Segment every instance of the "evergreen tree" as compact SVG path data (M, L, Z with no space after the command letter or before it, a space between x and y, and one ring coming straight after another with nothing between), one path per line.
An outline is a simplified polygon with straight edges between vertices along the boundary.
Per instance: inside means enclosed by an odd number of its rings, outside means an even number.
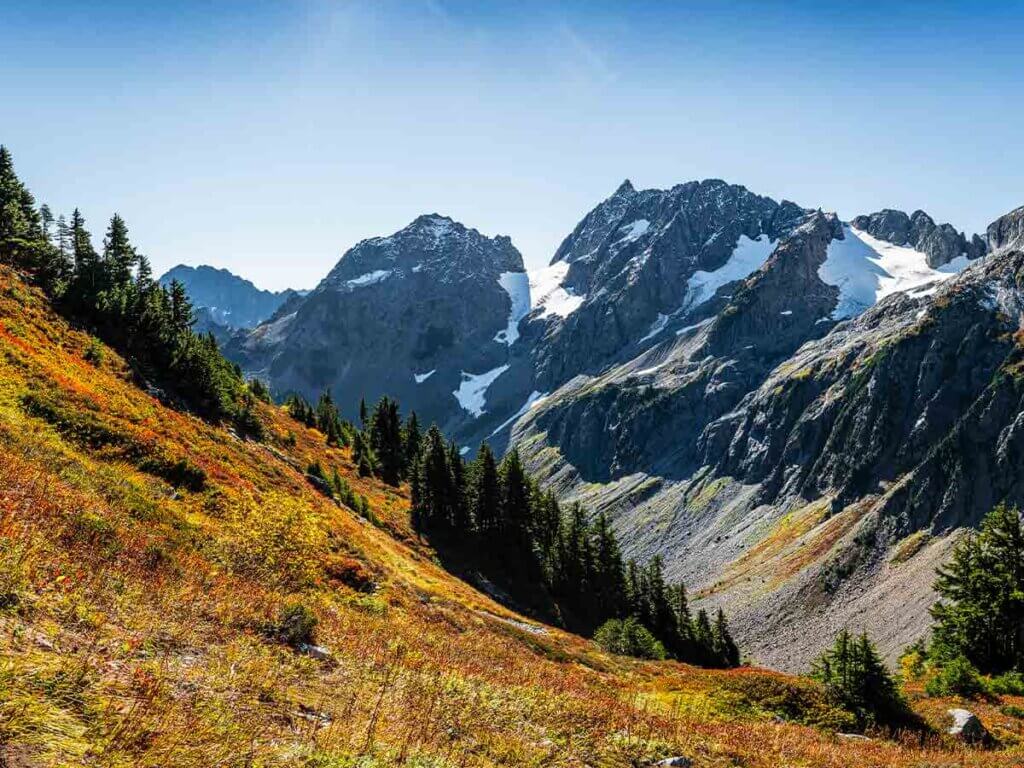
M693 628L693 637L695 649L695 662L702 666L715 666L714 640L713 631L707 612L703 608L698 611Z
M740 663L740 653L738 648L730 634L725 616L721 608L719 609L712 629L713 649L718 665L726 668L737 667Z
M461 533L471 533L470 513L467 501L466 475L464 462L455 443L451 441L448 445L447 460L449 471L449 488L448 492L450 524L454 531Z
M426 434L422 458L422 485L420 515L423 527L428 529L437 526L442 526L449 522L451 506L449 496L451 485L446 446L442 435L436 425L432 425Z
M508 543L514 548L525 549L529 548L531 515L530 504L530 491L526 475L517 450L513 449L501 463L499 474L501 479L501 527Z
M406 459L406 447L403 442L403 436L397 402L385 396L378 401L368 426L371 446L377 459L378 470L383 481L395 487L399 484L404 474Z
M103 258L113 284L118 285L126 284L131 281L134 269L138 262L138 255L129 241L127 227L123 219L115 213L110 222L104 242ZM185 292L183 286L180 291Z
M978 533L968 535L958 543L948 564L939 569L935 589L941 599L932 609L934 623L931 653L940 660L964 656L984 673L998 673L1013 669L1024 670L1024 539L1019 510L1000 504L986 516Z
M344 436L340 416L329 389L325 389L318 399L314 420L315 426L325 437L328 445L339 446L344 444ZM362 473L364 466L360 461L363 447L361 443L358 457L354 450L354 460L360 467ZM303 406L310 407L302 400L295 410L303 411Z
M497 530L500 524L500 511L502 495L498 470L494 455L486 441L480 447L474 462L474 468L472 473L473 483L470 495L472 517L477 528L486 536Z
M170 290L171 325L175 333L182 334L191 328L194 322L193 309L184 285L176 279L171 281Z
M421 448L422 436L417 416L414 410L407 420L403 432L403 438L404 444L406 473L411 475L411 469L419 456Z
M43 204L40 208L39 215L41 227L41 232L44 238L48 241L52 241L54 234L54 216L51 209L47 204Z
M844 628L838 635L831 649L826 650L812 665L812 675L825 686L827 693L834 702L854 713L862 727L873 724L894 724L907 719L907 708L892 677L866 634L854 639Z

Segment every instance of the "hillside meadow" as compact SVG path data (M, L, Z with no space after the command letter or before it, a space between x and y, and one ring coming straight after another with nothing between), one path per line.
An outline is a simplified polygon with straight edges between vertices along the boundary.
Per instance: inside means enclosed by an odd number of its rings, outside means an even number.
M346 449L328 448L322 435L292 420L280 407L258 404L267 439L254 442L163 404L116 353L55 315L44 296L7 267L0 267L0 767L49 766L291 766L308 768L392 766L638 766L681 754L698 766L915 766L1017 766L1023 763L1024 698L1004 697L966 703L1000 741L993 750L962 747L939 735L952 699L928 699L917 682L906 690L915 709L937 729L934 735L874 734L866 741L835 735L851 727L849 715L831 706L815 682L755 668L712 672L672 662L643 662L608 655L586 640L518 615L446 572L409 526L408 493L359 476ZM338 473L367 503L364 515L324 495L305 475L312 461ZM289 616L314 616L313 649L286 642Z

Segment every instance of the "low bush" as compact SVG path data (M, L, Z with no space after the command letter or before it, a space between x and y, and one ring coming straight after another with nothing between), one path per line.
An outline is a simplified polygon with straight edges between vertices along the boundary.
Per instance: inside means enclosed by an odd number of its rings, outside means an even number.
M281 641L294 648L314 644L315 632L318 621L311 609L301 602L293 602L283 607L279 613L278 620L275 626L275 633Z
M986 687L978 671L971 662L962 656L957 656L946 662L940 667L935 675L927 681L925 688L928 695L933 697L952 696L961 696L967 698L973 698L986 693Z
M612 619L605 622L595 633L594 639L604 650L616 654L648 659L664 659L666 655L665 647L636 619L631 617L624 620Z

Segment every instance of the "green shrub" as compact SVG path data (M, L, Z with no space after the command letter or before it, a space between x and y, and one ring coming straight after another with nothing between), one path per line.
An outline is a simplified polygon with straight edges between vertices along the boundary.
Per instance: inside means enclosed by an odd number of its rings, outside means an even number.
M104 357L104 350L100 341L94 337L90 339L83 353L83 359L93 365L97 367L101 365Z
M291 647L296 648L302 645L313 645L315 636L315 630L318 620L311 610L301 602L295 602L287 605L280 611L276 628L276 633L280 639Z
M594 640L606 651L616 654L648 659L664 659L667 655L664 647L634 616L624 620L612 619L604 623L595 633Z
M937 674L926 682L926 691L929 696L937 697L946 696L962 696L970 699L986 692L984 683L978 671L971 662L962 656L958 656L946 662L939 670Z
M1000 708L1001 713L1007 716L1020 719L1024 719L1024 707L1013 705L1005 705Z
M988 688L991 693L1002 695L1009 695L1024 696L1024 676L1020 672L1012 671L992 677L988 684Z

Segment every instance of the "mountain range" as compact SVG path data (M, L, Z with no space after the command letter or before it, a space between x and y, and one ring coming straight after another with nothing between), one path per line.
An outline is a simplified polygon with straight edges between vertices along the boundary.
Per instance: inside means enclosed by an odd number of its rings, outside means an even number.
M779 668L802 669L821 646L814 632L868 628L890 659L927 628L933 573L963 528L974 525L998 499L1022 500L1017 357L1024 207L995 220L984 237L968 236L920 211L881 210L844 221L824 210L771 199L723 181L705 179L662 190L637 190L627 181L585 216L559 246L548 266L530 274L508 236L489 237L439 214L423 215L398 232L357 243L308 296L288 296L253 329L232 335L224 352L281 397L294 392L312 400L327 388L344 410L387 393L457 439L465 454L487 441L501 451L516 446L528 467L564 500L578 500L609 516L630 557L663 556L668 575L695 587L699 602L727 608L740 640L757 658ZM221 317L251 317L220 294L191 297L199 305L215 302Z

